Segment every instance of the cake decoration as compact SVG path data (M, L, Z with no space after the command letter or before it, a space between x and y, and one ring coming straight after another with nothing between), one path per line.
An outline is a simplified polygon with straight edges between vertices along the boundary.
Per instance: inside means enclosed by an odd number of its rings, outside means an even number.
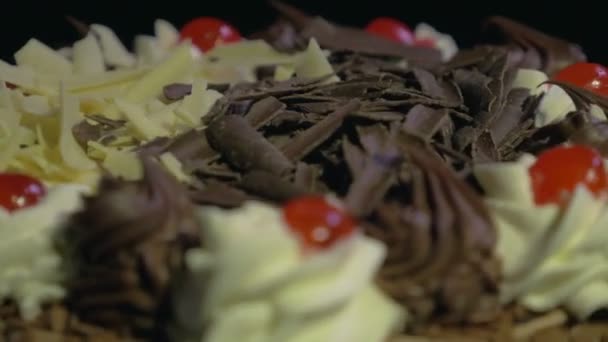
M86 198L84 210L76 214L65 233L69 253L66 257L71 265L68 302L81 320L103 326L124 336L133 338L157 335L161 338L166 332L168 317L163 313L169 304L173 282L183 269L183 254L186 249L199 246L199 224L194 214L194 209L186 193L172 176L166 173L158 163L146 157L143 161L144 175L142 180L134 182L123 182L113 179L106 179L100 184L98 195Z
M83 186L72 184L65 184L51 188L45 196L38 199L36 204L30 202L25 206L10 212L0 206L0 233L2 237L0 244L0 301L8 300L15 303L19 316L26 321L34 320L46 304L61 300L66 296L67 290L64 284L67 273L62 257L55 245L55 241L64 224L69 220L70 215L81 208L83 204L82 197L86 190ZM38 189L39 184L32 187Z
M580 47L577 45L539 31L533 28L508 18L500 16L494 16L487 19L484 24L485 31L488 35L488 41L500 44L506 44L509 55L510 63L519 67L541 70L551 75L572 64L586 61L586 56Z
M184 297L177 299L176 308L182 330L196 336L203 333L202 341L362 341L382 341L401 329L406 318L404 311L382 293L373 283L373 277L384 257L385 249L382 244L361 234L357 229L334 240L313 244L323 248L310 250L311 240L302 237L301 220L310 220L301 216L300 206L312 204L311 199L299 198L282 209L257 202L248 202L238 209L229 210L203 207L199 212L203 233L207 238L206 248L191 250L185 255L191 274L190 284L184 285L188 290L180 291ZM321 220L331 224L339 209L332 204L333 210ZM332 227L324 227L322 221L315 221L321 234ZM342 220L347 218L340 213ZM314 203L320 203L316 197Z
M605 258L602 246L604 239L606 192L606 176L602 160L597 152L582 146L560 146L542 153L537 159L528 155L518 161L476 166L476 175L488 196L487 201L497 226L499 234L497 251L503 261L504 281L501 290L501 297L504 302L517 301L532 311L547 311L563 306L579 320L584 320L607 304L607 292L604 276ZM563 173L547 173L548 169L559 157L568 157L568 163L561 166ZM573 160L572 154L578 155Z
M220 18L202 17L180 30L162 19L154 22L154 35L138 35L130 51L107 25L74 22L82 36L76 44L56 50L33 38L16 55L16 65L0 62L0 172L10 180L27 179L21 188L39 191L31 200L6 198L0 202L0 231L6 235L0 269L0 340L319 341L444 341L457 338L491 341L596 340L607 331L600 315L608 301L602 248L606 189L606 97L602 94L603 66L586 62L579 47L499 16L487 20L500 35L473 49L458 50L453 38L421 22L412 31L405 24L382 16L365 29L341 26L278 2L272 2L282 18L265 31L246 38Z

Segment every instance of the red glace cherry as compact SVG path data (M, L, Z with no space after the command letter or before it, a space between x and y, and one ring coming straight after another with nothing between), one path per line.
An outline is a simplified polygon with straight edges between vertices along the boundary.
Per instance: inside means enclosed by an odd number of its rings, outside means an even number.
M46 192L44 185L36 179L26 175L11 173L0 173L0 205L9 211L14 211L26 207L34 205L39 202L40 199L45 196Z
M238 30L226 22L216 18L208 17L200 17L189 22L182 28L180 33L181 39L190 39L194 45L198 47L201 51L205 52L210 50L218 44L236 42L241 40L241 36Z
M393 41L409 45L413 44L415 40L412 30L404 23L394 18L380 17L373 20L366 26L365 30L370 33L386 38Z
M593 63L580 62L571 65L558 72L553 78L555 80L576 85L587 89L594 92L599 95L608 96L608 68L601 65Z
M357 225L354 219L342 209L330 204L323 196L305 196L289 201L283 208L283 216L291 230L298 236L306 248L315 249L321 249L328 248L337 242L351 235L355 230Z
M608 189L608 182L602 156L593 148L582 145L575 145L571 146L559 146L545 151L539 155L535 163L530 167L529 171L536 204L541 205L553 203L561 205L566 204L577 185L582 184L591 192L597 196L607 193Z

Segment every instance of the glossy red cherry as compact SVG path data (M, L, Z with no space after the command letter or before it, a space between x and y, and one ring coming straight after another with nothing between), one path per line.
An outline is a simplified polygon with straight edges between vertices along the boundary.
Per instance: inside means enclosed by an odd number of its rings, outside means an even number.
M404 23L396 19L385 17L380 17L373 20L366 26L365 30L370 33L389 39L393 41L410 45L414 43L414 36L412 30Z
M236 42L241 40L241 36L238 30L226 22L216 18L208 17L200 17L189 22L183 27L180 33L181 39L190 39L192 43L204 52L210 50L218 44Z
M46 192L44 185L36 179L26 175L10 173L0 173L0 205L9 211L12 211L34 205L39 202L40 199L45 196Z
M593 148L582 145L574 145L572 146L559 146L541 153L536 161L529 170L536 204L541 205L553 203L562 205L567 202L577 185L582 184L597 196L608 193L608 182L602 156Z
M555 80L576 85L587 89L601 95L608 96L608 69L600 64L581 62L570 65L558 72L553 78Z
M291 230L300 238L305 247L312 249L319 249L328 248L337 242L351 235L355 230L357 225L354 219L342 209L330 204L323 196L305 196L289 201L283 208L283 216Z

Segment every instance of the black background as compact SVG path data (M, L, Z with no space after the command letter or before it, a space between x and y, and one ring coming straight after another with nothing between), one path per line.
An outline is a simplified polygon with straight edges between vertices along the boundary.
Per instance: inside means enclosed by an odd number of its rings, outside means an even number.
M461 46L469 46L475 43L480 30L480 24L484 17L497 14L504 15L524 22L546 32L576 42L582 46L592 61L608 64L608 50L602 44L608 41L608 16L599 2L585 1L567 2L557 1L494 1L488 0L466 1L401 0L397 1L375 0L347 1L335 0L286 0L312 14L318 14L338 23L362 27L371 19L378 16L391 16L399 18L413 27L417 22L426 21L442 31L452 34ZM196 16L216 16L230 22L246 34L263 28L276 18L276 14L264 1L256 0L233 1L225 0L206 0L184 1L180 0L134 1L125 0L121 1L13 1L9 11L4 10L0 19L0 58L12 62L12 54L30 38L34 37L54 47L71 43L78 38L77 32L64 20L64 15L69 14L89 23L99 23L107 25L114 29L129 47L135 34L152 33L154 18L165 18L179 27Z

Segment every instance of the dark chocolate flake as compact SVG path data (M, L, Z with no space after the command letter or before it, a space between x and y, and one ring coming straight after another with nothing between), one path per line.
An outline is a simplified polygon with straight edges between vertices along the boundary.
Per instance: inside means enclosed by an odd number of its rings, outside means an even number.
M359 52L372 55L398 56L402 57L415 64L423 66L437 66L441 61L441 54L437 50L430 48L417 47L404 45L384 38L373 35L361 29L341 26L332 23L320 17L311 17L293 6L277 1L271 1L272 6L276 9L298 29L301 36L305 38L316 38L321 46L334 50L342 50Z
M519 63L520 67L525 67L539 69L543 70L550 75L568 65L578 62L585 61L586 57L580 47L564 40L551 36L508 18L500 16L494 16L487 19L485 23L485 29L492 29L502 35L501 43L509 43L523 50L523 57L528 56L525 52L537 50L538 60L529 59L527 60L522 58L522 63ZM529 62L535 62L539 64L532 64Z
M163 87L163 94L165 98L172 101L176 101L181 99L188 95L190 95L192 90L192 84L177 83L173 83Z
M353 99L329 115L324 119L298 135L281 148L285 156L293 161L299 160L316 148L332 135L342 124L347 115L356 110L360 107L360 101Z
M284 104L273 97L268 97L254 103L249 110L245 117L254 128L259 129L267 123L271 121L285 109L285 104Z
M297 185L266 171L257 170L245 174L239 184L241 188L257 196L281 203L296 197L301 196L307 193L306 189L302 188Z
M529 91L526 89L514 89L509 94L505 105L501 113L497 113L495 120L493 120L489 126L490 131L493 139L497 145L500 145L504 139L509 133L518 128L524 117L523 104L529 95Z
M255 200L256 198L247 194L243 191L221 182L215 181L209 181L205 188L190 191L189 195L192 201L199 204L212 205L231 208L240 206L245 202L249 200Z
M294 167L287 157L259 133L255 129L245 118L235 115L227 115L218 118L212 122L206 131L207 138L213 148L221 153L222 157L236 167L245 171L258 169L267 171L279 175L285 174Z
M445 123L445 121L449 119L448 113L446 109L434 109L430 107L422 105L416 105L409 111L403 124L402 128L412 134L417 135L426 140L431 139Z

